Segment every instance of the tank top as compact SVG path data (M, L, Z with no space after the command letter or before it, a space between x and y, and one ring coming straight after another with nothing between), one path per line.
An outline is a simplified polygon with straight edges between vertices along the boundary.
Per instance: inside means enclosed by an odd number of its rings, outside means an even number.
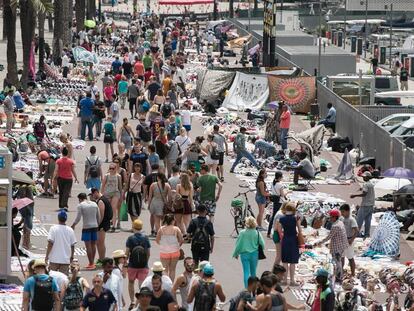
M144 182L144 177L141 173L141 175L138 179L134 178L135 174L136 173L132 173L130 177L129 186L128 192L129 191L135 193L141 193L142 186L143 180Z
M118 184L119 183L121 178L119 175L120 174L114 175L107 174L106 177L106 182L105 193L108 194L112 193L119 192L119 188L120 188Z
M174 234L165 234L164 232L164 228L162 229L161 230L161 234L162 233L160 241L160 253L168 254L169 253L174 253L180 250L180 247L176 233Z
M282 311L284 310L283 301L279 294L270 294L272 302L272 305L269 311Z
M187 299L191 283L192 277L193 276L188 276L184 274L182 275L184 276L186 281L186 285L184 287L180 287L180 293L183 307L187 309L188 311L188 306Z
M111 204L107 198L103 196L101 196L96 202L96 204L99 204L99 201L102 201L104 204L105 205L104 214L101 224L103 224L107 222L109 223L112 219L112 208Z
M121 129L121 141L128 141L128 139L131 139L131 135L124 126Z

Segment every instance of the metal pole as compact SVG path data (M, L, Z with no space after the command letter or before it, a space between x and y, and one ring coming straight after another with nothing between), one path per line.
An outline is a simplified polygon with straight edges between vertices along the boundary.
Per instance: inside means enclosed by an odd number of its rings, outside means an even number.
M250 1L251 0L248 0L248 31L250 34L251 22L251 13L250 8L251 10Z
M99 0L98 3L98 12L99 16L98 17L98 21L100 21L101 23L102 19L102 5L101 1L103 0Z
M347 14L347 0L345 0L345 5L344 20L344 24L343 39L344 39L343 42L343 47L345 50L346 46L346 30Z
M364 0L365 2L365 21L364 38L364 46L365 44L364 51L364 57L366 60L367 54L367 40L368 22L368 0Z
M317 75L320 76L321 76L321 40L322 32L321 28L322 20L322 4L321 0L319 2L319 30L318 47L318 71Z
M392 44L393 26L393 5L391 2L390 9L390 44L389 51L390 49L389 62L389 67L391 70L392 66Z
M359 87L358 91L359 99L359 127L358 125L360 135L359 138L359 149L361 150L361 140L362 135L361 130L362 115L361 111L362 105L362 69L359 69Z

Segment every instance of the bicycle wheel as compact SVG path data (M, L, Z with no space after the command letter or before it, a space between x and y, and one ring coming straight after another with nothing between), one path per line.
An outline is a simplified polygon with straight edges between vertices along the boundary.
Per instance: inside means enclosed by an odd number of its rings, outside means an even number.
M235 218L234 216L234 227L237 234L238 235L241 230L244 229L245 225L244 226L244 221L240 216L236 216Z

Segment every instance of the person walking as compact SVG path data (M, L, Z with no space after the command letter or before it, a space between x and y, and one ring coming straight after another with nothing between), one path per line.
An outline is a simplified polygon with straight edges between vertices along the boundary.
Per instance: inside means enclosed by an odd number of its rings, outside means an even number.
M240 128L239 132L235 138L234 143L234 151L236 155L236 158L230 170L230 173L234 173L234 170L239 163L243 157L248 159L257 169L260 169L260 167L251 153L248 152L246 148L246 131L247 131L245 127L240 127Z
M257 229L257 223L254 217L248 216L245 220L246 229L243 229L239 234L236 243L234 251L232 257L238 259L239 255L240 256L243 269L244 281L244 286L247 287L248 285L248 280L250 276L256 276L256 270L259 258L258 257L258 253L259 245L264 249L265 246L264 241L262 236Z
M214 246L214 235L215 235L213 223L206 218L208 212L206 206L200 203L197 208L198 215L196 218L192 219L187 229L187 233L191 238L191 248L192 256L194 260L196 266L202 261L208 261L211 253L213 252Z
M255 200L258 206L258 210L259 210L257 217L257 222L258 226L257 230L262 231L267 230L262 227L262 225L263 217L265 208L270 195L266 188L265 178L266 179L267 178L267 174L266 169L261 169L256 180L256 191Z
M62 150L62 157L55 161L56 162L53 180L57 183L59 191L59 208L68 211L68 201L71 189L74 181L78 183L77 175L76 173L74 160L68 158L68 150L65 146Z
M111 226L111 221L113 217L113 213L111 204L109 200L104 196L100 193L99 188L91 188L90 196L92 199L98 206L100 217L100 221L98 227L98 236L97 243L98 259L97 264L101 264L102 259L106 257L106 246L105 242L106 238L106 234L109 230Z
M98 92L95 96L95 104L93 112L92 123L93 121L93 127L95 127L95 140L100 140L101 138L103 120L106 118L105 107L105 103L101 100L101 96Z
M80 100L79 104L80 110L79 112L81 124L81 140L85 140L86 131L86 127L88 127L88 137L91 142L93 139L93 131L92 122L93 112L95 104L95 102L92 98L92 96L91 92L87 92L85 97L84 98Z
M287 148L288 148L287 143L287 138L290 126L291 120L291 114L286 104L285 103L282 107L282 112L280 116L280 138L281 146L282 150L286 152Z
M268 230L267 233L267 237L270 238L272 227L273 229L274 220L276 215L283 203L287 201L286 196L287 193L284 186L281 182L283 179L283 173L280 171L276 171L275 174L272 184L270 195L270 199L273 204L273 208L271 216L269 220Z
M153 293L150 304L151 306L156 307L161 311L173 311L177 309L177 305L172 296L170 292L165 290L162 285L162 277L159 275L153 275L151 281L153 290L152 291Z
M133 166L133 172L129 176L126 188L127 190L126 198L126 202L128 207L128 212L133 222L136 219L140 216L142 207L142 188L145 177L142 173L142 167L140 163L135 163Z
M173 167L176 166L178 158L180 157L181 151L179 145L174 139L175 139L171 133L168 133L167 136L168 141L167 146L168 151L164 161L165 166L167 171L168 177L171 177Z
M100 157L96 155L96 147L91 145L90 150L90 155L86 157L85 163L84 178L84 183L88 189L95 188L100 189L102 181L103 172L102 171L102 163Z
M295 267L298 262L300 256L299 252L298 233L301 232L300 218L295 216L296 210L295 204L291 202L286 204L284 209L285 213L279 220L277 224L277 231L281 233L283 232L283 236L281 244L282 253L281 254L282 263L286 270L288 270L290 275L290 282L291 286L296 286L295 277ZM287 282L287 276L286 274L284 281L285 285Z
M113 273L114 267L114 259L106 257L102 259L102 267L103 271L100 273L103 279L103 287L111 291L114 296L119 309L122 310L123 304L122 294L123 290L122 281L122 276L120 277L115 273Z
M43 115L41 115L38 122L35 122L33 126L33 133L37 140L37 143L40 144L42 143L44 138L49 138L47 132L47 127L44 121L45 121L45 116ZM3 105L5 105L5 102L3 102ZM5 111L6 115L8 114Z
M360 206L358 210L356 219L358 226L358 230L361 232L362 225L364 224L364 233L363 237L366 238L370 236L370 232L372 216L375 204L375 194L374 185L370 181L372 176L370 172L364 172L362 176L363 176L364 183L362 187L362 192L358 194L351 194L349 198L361 197L362 199Z
M116 130L115 126L112 122L112 116L108 114L103 130L104 134L105 152L106 159L105 162L107 163L109 162L108 157L109 148L110 148L111 154L111 159L114 155L114 151L113 144L116 138Z
M135 305L134 301L135 285L135 281L138 281L138 288L143 287L142 284L149 272L148 263L150 256L150 251L151 245L149 240L147 236L142 232L143 224L140 219L134 219L132 226L133 234L129 236L126 242L126 249L125 254L128 260L128 290L129 296L131 303L129 309L130 311Z
M152 280L152 276L157 275L161 277L162 287L167 291L171 293L172 287L172 282L168 275L164 274L165 269L160 261L155 261L152 266L151 270L154 274L147 276L143 283L142 283L141 287L147 287L153 290Z
M216 123L213 128L213 140L217 145L217 150L219 154L218 171L217 170L218 176L218 177L222 183L224 180L224 172L223 168L224 160L224 155L228 155L228 145L226 139L219 131L220 127Z
M355 274L355 269L356 267L354 258L355 256L354 251L354 247L353 243L358 234L358 226L355 217L351 216L350 207L348 204L343 204L340 208L342 218L341 219L344 224L346 231L348 243L348 247L344 250L344 256L348 259L351 271L351 274L354 278ZM343 263L344 265L344 260Z
M79 276L79 272L80 268L78 262L72 262L70 267L71 273L68 283L65 289L61 291L63 310L66 311L70 310L79 311L84 296L84 292L88 291L90 287L87 281L84 277Z
M214 277L214 268L211 264L207 264L203 270L203 275L201 279L192 286L188 295L187 299L187 303L191 304L194 300L194 311L204 311L215 310L216 300L217 296L221 302L224 302L226 299L223 289L221 285Z
M161 223L164 212L169 206L171 199L171 188L166 177L164 173L157 173L157 181L152 184L149 189L148 202L149 209L151 214L154 218L155 231L158 232L161 226Z
M408 91L408 84L409 74L407 69L403 66L400 71L400 87L401 91L405 91L404 90Z
M128 87L128 94L129 108L131 115L131 119L134 119L137 113L137 110L135 109L135 113L134 110L136 107L137 100L140 94L140 91L136 83L137 83L136 79L132 79L131 83Z
M340 220L341 214L339 210L334 209L329 212L330 220L332 225L329 233L327 237L316 243L319 246L324 244L325 242L330 241L330 250L334 263L335 277L338 282L342 282L342 271L343 259L345 251L349 246L346 229L345 228L344 223Z
M15 108L13 98L14 89L10 89L7 93L7 95L4 100L3 102L3 106L4 112L6 116L6 132L11 132L15 122L13 113Z
M27 311L31 310L36 311L46 311L59 310L60 304L59 288L56 280L48 275L46 262L41 259L35 259L32 267L34 274L27 279L24 284L22 306L22 311Z
M63 210L58 213L58 218L59 224L51 227L48 234L48 243L46 251L45 260L46 264L49 263L49 269L52 270L61 272L69 276L69 264L73 261L74 255L74 250L76 242L76 237L74 232L72 228L66 225L67 217L67 213Z
M128 91L128 81L126 77L124 76L122 76L121 81L118 82L117 88L118 96L121 108L122 109L124 109L127 101Z
M135 293L135 297L137 301L137 307L132 306L129 310L138 311L145 311L150 310L148 309L153 307L150 304L153 294L152 291L147 287L141 287L139 291L140 292Z
M109 171L103 178L101 189L101 191L104 195L111 203L113 213L112 224L111 228L110 228L109 232L115 232L116 230L120 230L120 226L118 208L118 203L121 197L122 192L123 188L122 179L121 175L116 172L116 165L112 162L109 167Z
M192 122L191 116L190 107L188 103L184 103L184 104L181 111L182 126L184 127L187 133L188 133L191 131L192 127Z
M175 227L174 215L170 214L166 214L163 218L163 224L160 228L157 233L156 239L156 243L160 245L160 259L162 263L165 268L165 272L173 282L175 278L175 274L176 266L178 262L181 252L180 253L181 246L184 242L182 234L180 229L176 225Z
M177 225L180 229L186 239L186 231L188 227L191 220L192 213L194 206L194 202L193 198L194 194L194 189L189 176L187 173L182 173L179 178L179 184L177 184L176 189L175 195L173 203L173 207L175 219Z
M188 310L192 310L192 306L188 304L187 300L190 289L191 281L194 275L193 270L194 272L194 262L191 257L187 257L183 259L184 268L184 272L178 276L173 285L172 291L171 292L175 301L177 301L176 294L178 289L181 297L181 306L187 310Z
M209 166L209 171L218 176L217 169L219 163L220 155L218 150L218 146L214 141L214 135L210 134L209 134L207 138L207 144L204 150L207 155L205 159L205 163Z
M216 209L216 204L220 197L222 189L222 185L217 176L209 173L209 167L205 164L201 165L200 174L201 176L199 177L197 182L199 195L200 204L207 206L209 218L211 222L214 222L214 217ZM217 195L216 192L216 187L218 186Z
M71 227L74 230L76 226L82 218L83 220L82 235L81 240L84 241L88 259L89 262L85 269L94 270L96 267L94 262L96 251L96 242L98 238L97 234L98 230L98 225L100 222L100 215L98 205L94 202L88 200L86 193L79 193L78 196L79 204L77 208L77 215Z
M125 149L129 151L132 149L133 140L134 138L134 134L131 127L128 123L128 118L123 118L123 122L119 130L118 138L117 139L118 144L121 142L125 145Z
M151 167L149 163L148 154L145 152L144 147L139 140L136 140L136 141L131 152L129 156L128 167L128 172L131 173L133 172L133 165L137 164L138 162L141 166L141 170L143 175L148 176L148 175L151 171Z
M81 304L80 310L83 311L89 310L90 311L118 311L118 307L116 301L116 299L112 292L108 289L103 287L104 281L102 275L96 274L93 278L92 283L93 281L93 286L92 290L85 295L83 300Z
M315 273L317 288L314 300L312 306L312 311L316 310L333 311L335 310L335 293L329 281L329 272L323 268L319 268Z

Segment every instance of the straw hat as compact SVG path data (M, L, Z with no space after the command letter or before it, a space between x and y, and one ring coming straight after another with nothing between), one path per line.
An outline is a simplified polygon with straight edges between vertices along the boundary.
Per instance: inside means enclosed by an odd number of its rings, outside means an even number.
M115 250L114 252L113 250L112 256L114 259L119 258L126 258L126 254L125 254L124 250Z
M44 266L42 267L46 267L47 266L44 259L36 259L33 264L32 267L33 269L39 267Z
M165 268L164 268L162 263L159 261L157 261L153 263L151 270L154 272L160 272L165 271Z

